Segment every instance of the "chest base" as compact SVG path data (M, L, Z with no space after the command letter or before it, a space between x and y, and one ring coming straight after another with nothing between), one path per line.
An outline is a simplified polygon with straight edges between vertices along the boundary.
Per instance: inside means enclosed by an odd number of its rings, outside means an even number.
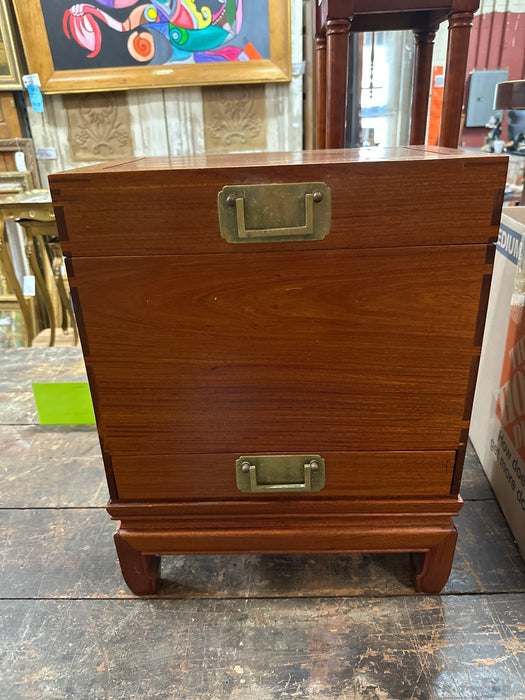
M460 496L442 499L376 500L333 501L324 503L306 513L302 512L301 501L284 507L277 502L232 504L182 503L108 503L108 511L114 520L120 521L115 543L124 578L131 591L138 595L155 594L160 575L160 555L193 554L289 554L377 552L409 552L411 556L413 578L416 591L431 594L438 594L449 578L458 533L452 519L463 505Z

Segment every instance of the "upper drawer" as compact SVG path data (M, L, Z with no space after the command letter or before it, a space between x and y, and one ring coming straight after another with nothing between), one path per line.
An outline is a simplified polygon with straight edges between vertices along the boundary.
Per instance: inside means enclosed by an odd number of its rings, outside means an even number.
M275 154L264 154L132 160L128 162L85 168L51 176L50 181L60 235L66 256L97 256L214 253L236 253L279 250L365 248L437 244L482 243L496 236L505 182L507 158L452 150L410 147L391 149L358 149ZM236 186L321 182L331 189L331 225L328 235L320 241L277 242L270 237L268 242L229 243L220 236L217 199L224 186ZM269 228L281 227L269 205Z

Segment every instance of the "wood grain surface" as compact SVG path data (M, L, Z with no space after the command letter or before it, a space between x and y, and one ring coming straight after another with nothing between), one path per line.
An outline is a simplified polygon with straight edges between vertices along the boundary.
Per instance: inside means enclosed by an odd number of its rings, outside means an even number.
M491 221L495 191L504 186L507 163L507 156L479 156L448 149L408 148L356 149L284 154L262 154L154 159L138 159L113 166L90 167L50 176L54 204L64 208L66 226L59 227L65 253L80 256L100 256L223 253L233 254L355 248L377 248L416 245L437 245L485 242L498 231ZM325 240L316 242L228 244L219 234L217 196L224 185L273 183L278 182L325 182L332 190L332 228Z
M427 247L397 250L329 251L278 254L212 255L97 259L76 259L73 283L78 290L85 330L84 346L93 384L97 414L106 449L113 454L239 453L365 450L456 450L469 376L481 278L485 265L485 246Z
M310 507L307 501L333 497L378 497L438 495L444 496L449 493L455 457L455 452L381 452L370 452L323 453L326 463L326 482L322 491L309 494L291 493L281 495L280 499L303 500L306 508ZM238 498L253 499L253 495L240 492L236 486L235 463L240 454L209 455L196 454L192 455L119 455L112 458L114 472L118 486L118 497L123 500L158 499L187 499L210 500Z

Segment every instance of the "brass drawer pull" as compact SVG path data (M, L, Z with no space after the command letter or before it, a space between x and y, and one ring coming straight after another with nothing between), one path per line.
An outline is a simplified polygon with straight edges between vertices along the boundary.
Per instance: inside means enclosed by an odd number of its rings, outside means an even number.
M308 492L319 491L324 487L325 477L325 462L320 456L314 455L305 456L293 455L276 456L272 455L265 455L254 457L241 457L236 462L237 486L241 491L249 493L270 493L295 492L299 491ZM303 481L296 481L301 477Z
M218 194L218 203L219 223L221 236L229 243L270 242L283 241L312 241L321 240L329 233L331 221L331 190L325 183L311 182L307 183L296 183L225 186Z
M239 238L250 238L255 237L260 238L275 237L308 236L313 234L314 228L313 222L314 218L314 194L305 194L305 225L286 228L258 229L247 229L245 222L244 198L235 198L234 202L236 210L238 234Z

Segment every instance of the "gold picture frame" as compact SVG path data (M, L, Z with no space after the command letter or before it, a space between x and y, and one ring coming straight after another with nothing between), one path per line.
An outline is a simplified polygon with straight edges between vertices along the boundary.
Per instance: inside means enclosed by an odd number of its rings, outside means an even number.
M0 207L2 202L2 197L29 191L29 190L33 189L33 180L30 172L26 171L12 171L8 172L0 171Z
M142 88L239 83L258 83L291 80L290 0L209 0L208 4L197 0L185 0L172 6L182 6L188 18L188 9L196 12L195 29L185 30L168 23L170 36L160 37L154 23L136 25L136 12L123 20L122 2L118 16L109 6L109 0L89 0L95 10L84 10L80 18L75 0L13 0L29 72L39 74L42 93L73 93ZM185 45L197 35L196 46L205 40L194 33L206 28L215 37L219 35L219 29L234 37L233 43L226 41L213 50L191 52L183 63L175 59L159 62L161 55L160 44L165 57L172 48L172 55L181 55L182 39L186 31ZM239 2L244 10L241 20L238 14L233 25L213 13L204 5L224 5L224 13L238 10ZM268 56L262 56L250 41L251 36L256 43L263 35L263 28ZM126 65L104 65L104 60L114 64L127 49ZM262 28L255 18L255 13L263 13L267 27ZM127 0L127 9L135 10L144 3ZM85 22L94 29L86 40ZM154 3L145 12L155 12L160 3ZM237 38L232 33L237 25L243 27ZM231 45L240 42L247 41L244 49ZM154 34L153 53L147 46ZM128 28L113 31L116 25ZM90 58L97 59L91 68Z
M11 13L7 0L0 0L0 90L23 90L21 62L18 48L16 35L13 28Z
M0 162L3 156L14 154L20 150L24 155L26 170L20 172L29 172L32 180L32 189L38 189L40 186L40 181L34 145L32 139L24 138L13 138L9 139L0 139Z

